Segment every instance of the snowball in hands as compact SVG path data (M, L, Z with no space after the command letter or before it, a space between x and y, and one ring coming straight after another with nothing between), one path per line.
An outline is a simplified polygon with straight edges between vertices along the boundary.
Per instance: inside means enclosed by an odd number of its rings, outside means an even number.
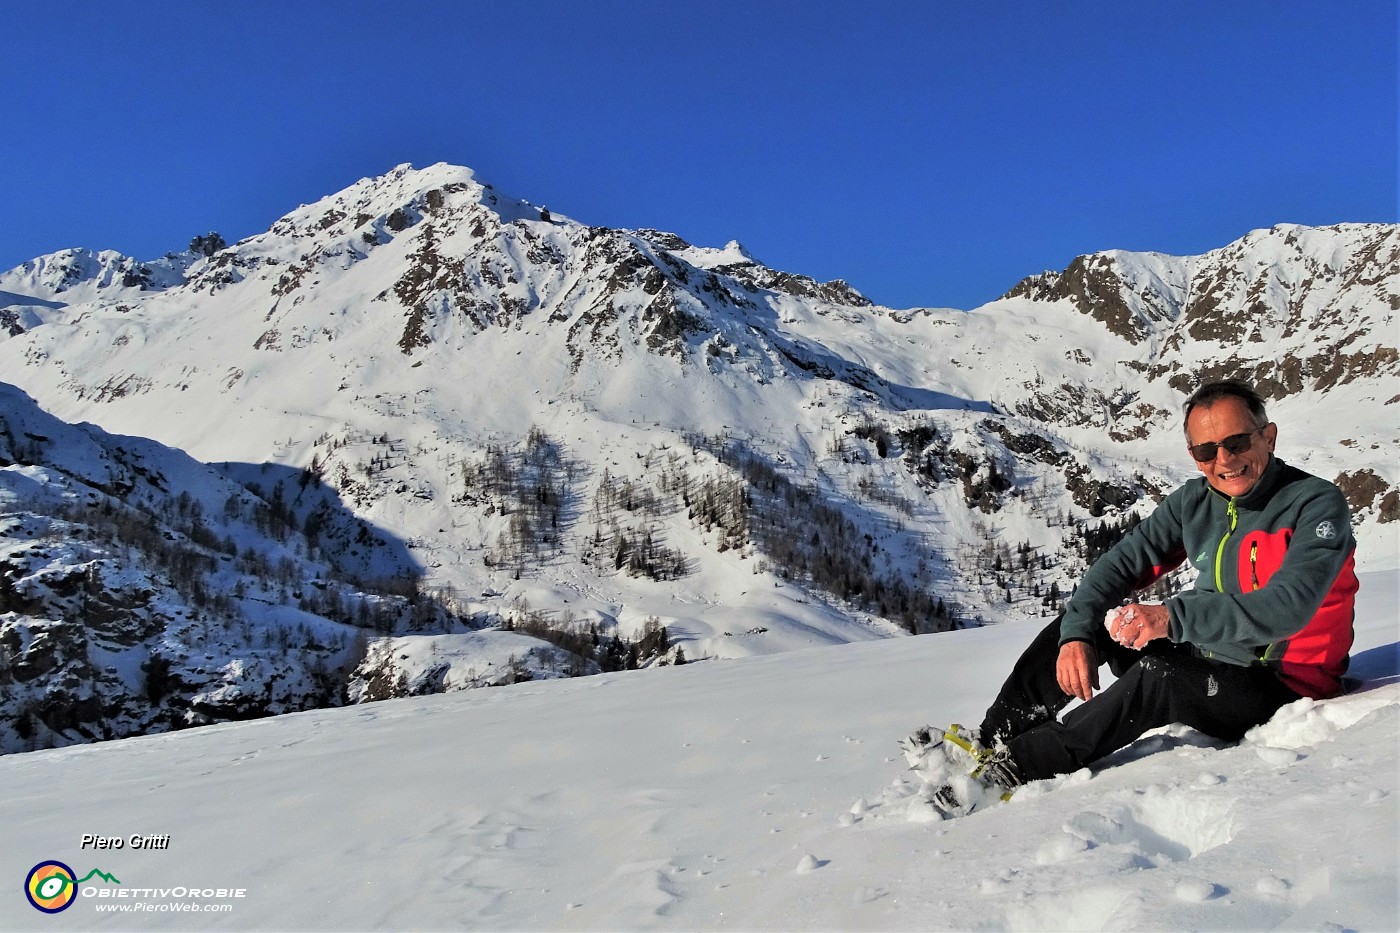
M1106 613L1104 623L1111 638L1118 643L1128 647L1132 647L1142 627L1147 621L1145 614L1140 613L1137 604L1111 609Z

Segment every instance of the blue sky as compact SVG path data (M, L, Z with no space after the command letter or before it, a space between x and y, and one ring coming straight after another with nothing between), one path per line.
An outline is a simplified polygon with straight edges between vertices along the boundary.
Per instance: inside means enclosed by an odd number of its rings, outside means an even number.
M116 249L146 259L186 246L195 234L218 229L230 242L265 230L283 213L403 162L465 164L501 190L595 225L667 229L703 246L737 239L767 265L824 279L843 278L883 305L973 307L998 296L1027 274L1063 267L1079 253L1118 248L1192 254L1221 246L1257 227L1397 219L1397 5L1394 0L1155 0L1103 2L830 2L811 0L682 3L628 0L396 2L26 2L7 3L1 20L0 270L66 246Z

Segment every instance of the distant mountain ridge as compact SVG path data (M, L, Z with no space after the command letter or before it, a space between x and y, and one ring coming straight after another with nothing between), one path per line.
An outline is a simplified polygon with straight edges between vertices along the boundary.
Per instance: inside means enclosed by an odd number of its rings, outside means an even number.
M1153 380L1167 375L1176 389L1188 392L1191 378L1230 376L1249 378L1266 398L1277 399L1308 389L1323 391L1354 379L1397 374L1400 364L1395 349L1376 342L1395 335L1386 331L1400 305L1396 272L1400 265L1400 229L1393 225L1343 224L1320 229L1286 225L1253 232L1228 246L1194 258L1110 251L1077 258L1063 273L1044 273L1026 278L1003 297L1047 301L1065 300L1135 345L1160 339L1159 360L1148 374ZM1188 371L1179 356L1190 343L1213 345L1222 356L1207 371ZM1248 345L1265 343L1286 350L1278 359L1264 359Z
M636 640L664 625L689 660L754 654L1053 612L1105 536L1193 472L1180 440L1179 403L1197 379L1233 374L1257 381L1281 427L1280 456L1344 486L1356 511L1362 560L1391 565L1400 506L1396 404L1400 399L1394 316L1400 305L1400 226L1367 224L1263 229L1197 258L1113 251L1080 257L1064 271L1028 277L997 301L971 311L877 307L852 287L767 268L735 242L711 249L661 231L599 228L501 193L460 166L400 167L290 212L267 231L212 253L143 264L112 254L68 250L0 275L0 373L59 418L158 440L209 463L238 462L223 473L280 499L304 525L317 507L298 486L307 478L396 549L427 591L474 603L485 628L449 636L401 628L372 634L374 696L470 685L524 628L590 653L561 632ZM0 626L20 623L13 607L0 603Z
M106 298L139 295L182 285L186 271L195 258L191 253L171 254L151 262L142 262L110 250L99 252L83 248L73 248L42 256L0 275L0 335L16 336L44 322L50 313L66 306Z

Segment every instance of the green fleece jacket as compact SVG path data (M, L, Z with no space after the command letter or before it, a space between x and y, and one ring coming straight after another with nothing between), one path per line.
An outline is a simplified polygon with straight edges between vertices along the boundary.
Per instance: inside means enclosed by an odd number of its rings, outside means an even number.
M1107 611L1187 558L1199 573L1194 588L1167 600L1170 641L1193 645L1201 654L1239 665L1262 663L1275 667L1284 681L1301 694L1320 698L1337 694L1352 642L1354 598L1357 586L1348 502L1336 486L1272 457L1258 483L1244 496L1232 499L1215 491L1202 476L1174 491L1151 514L1090 568L1069 602L1061 625L1061 641L1092 640Z

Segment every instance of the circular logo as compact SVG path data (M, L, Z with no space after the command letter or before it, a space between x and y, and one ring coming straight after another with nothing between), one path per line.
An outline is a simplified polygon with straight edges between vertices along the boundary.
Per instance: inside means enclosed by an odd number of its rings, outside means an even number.
M57 913L69 907L76 898L77 890L74 871L66 864L56 861L46 861L35 866L29 873L25 882L25 893L32 906L45 913Z
M1328 540L1335 538L1337 534L1334 524L1330 521L1322 521L1316 528L1316 536L1321 539Z

